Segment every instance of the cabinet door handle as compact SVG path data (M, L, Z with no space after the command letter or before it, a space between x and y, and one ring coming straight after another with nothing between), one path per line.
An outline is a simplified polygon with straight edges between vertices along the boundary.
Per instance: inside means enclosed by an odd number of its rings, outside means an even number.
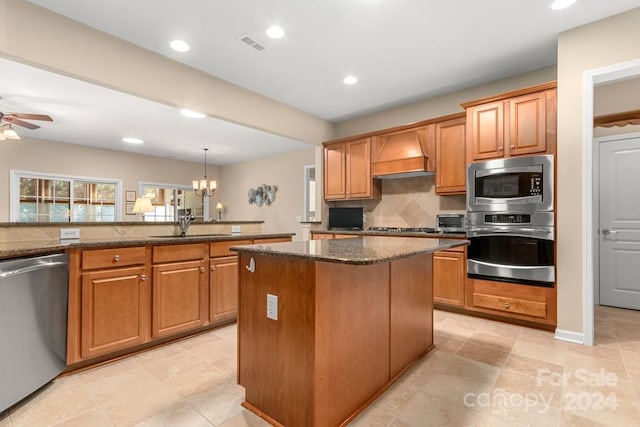
M509 309L510 305L509 303L504 303L504 307L507 309Z
M498 151L502 151L505 149L502 147L498 147Z
M216 266L214 265L212 265L211 268L212 271L215 271L216 270Z
M204 273L206 271L205 267L200 267L200 271Z
M147 277L145 274L141 274L143 275L140 275L140 280L142 281L146 281Z
M515 145L510 145L510 149L515 149Z
M115 262L118 262L120 260L120 256L119 255L115 255L113 258L114 263Z

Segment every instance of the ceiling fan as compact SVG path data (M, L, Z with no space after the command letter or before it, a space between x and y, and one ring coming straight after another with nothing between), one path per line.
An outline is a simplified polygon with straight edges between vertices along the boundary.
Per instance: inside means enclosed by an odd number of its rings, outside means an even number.
M24 119L29 120L50 121L54 121L50 116L42 114L20 113L6 113L0 112L0 124L6 123L23 127L29 129L37 129L41 127L32 123L22 120Z

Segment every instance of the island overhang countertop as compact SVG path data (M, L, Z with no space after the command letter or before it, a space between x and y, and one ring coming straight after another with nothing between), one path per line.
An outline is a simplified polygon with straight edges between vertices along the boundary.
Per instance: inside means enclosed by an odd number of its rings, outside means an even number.
M469 244L469 240L455 239L428 239L405 237L362 236L353 238L300 241L281 243L248 245L244 246L231 246L231 250L239 252L248 252L266 255L273 255L282 257L301 258L319 261L364 265L390 261L420 254L431 253Z

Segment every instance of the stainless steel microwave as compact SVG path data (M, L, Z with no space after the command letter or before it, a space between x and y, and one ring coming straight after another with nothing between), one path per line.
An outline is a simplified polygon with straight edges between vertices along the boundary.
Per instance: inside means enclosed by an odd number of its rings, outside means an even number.
M535 156L516 157L478 162L470 164L467 171L467 212L520 212L553 211L554 207L554 157L550 155L539 155Z

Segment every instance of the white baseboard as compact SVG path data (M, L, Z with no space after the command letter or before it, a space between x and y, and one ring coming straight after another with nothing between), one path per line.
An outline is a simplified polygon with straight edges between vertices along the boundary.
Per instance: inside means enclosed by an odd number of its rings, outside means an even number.
M555 339L568 342L579 344L585 344L584 334L580 332L570 331L568 330L556 329L554 336Z

